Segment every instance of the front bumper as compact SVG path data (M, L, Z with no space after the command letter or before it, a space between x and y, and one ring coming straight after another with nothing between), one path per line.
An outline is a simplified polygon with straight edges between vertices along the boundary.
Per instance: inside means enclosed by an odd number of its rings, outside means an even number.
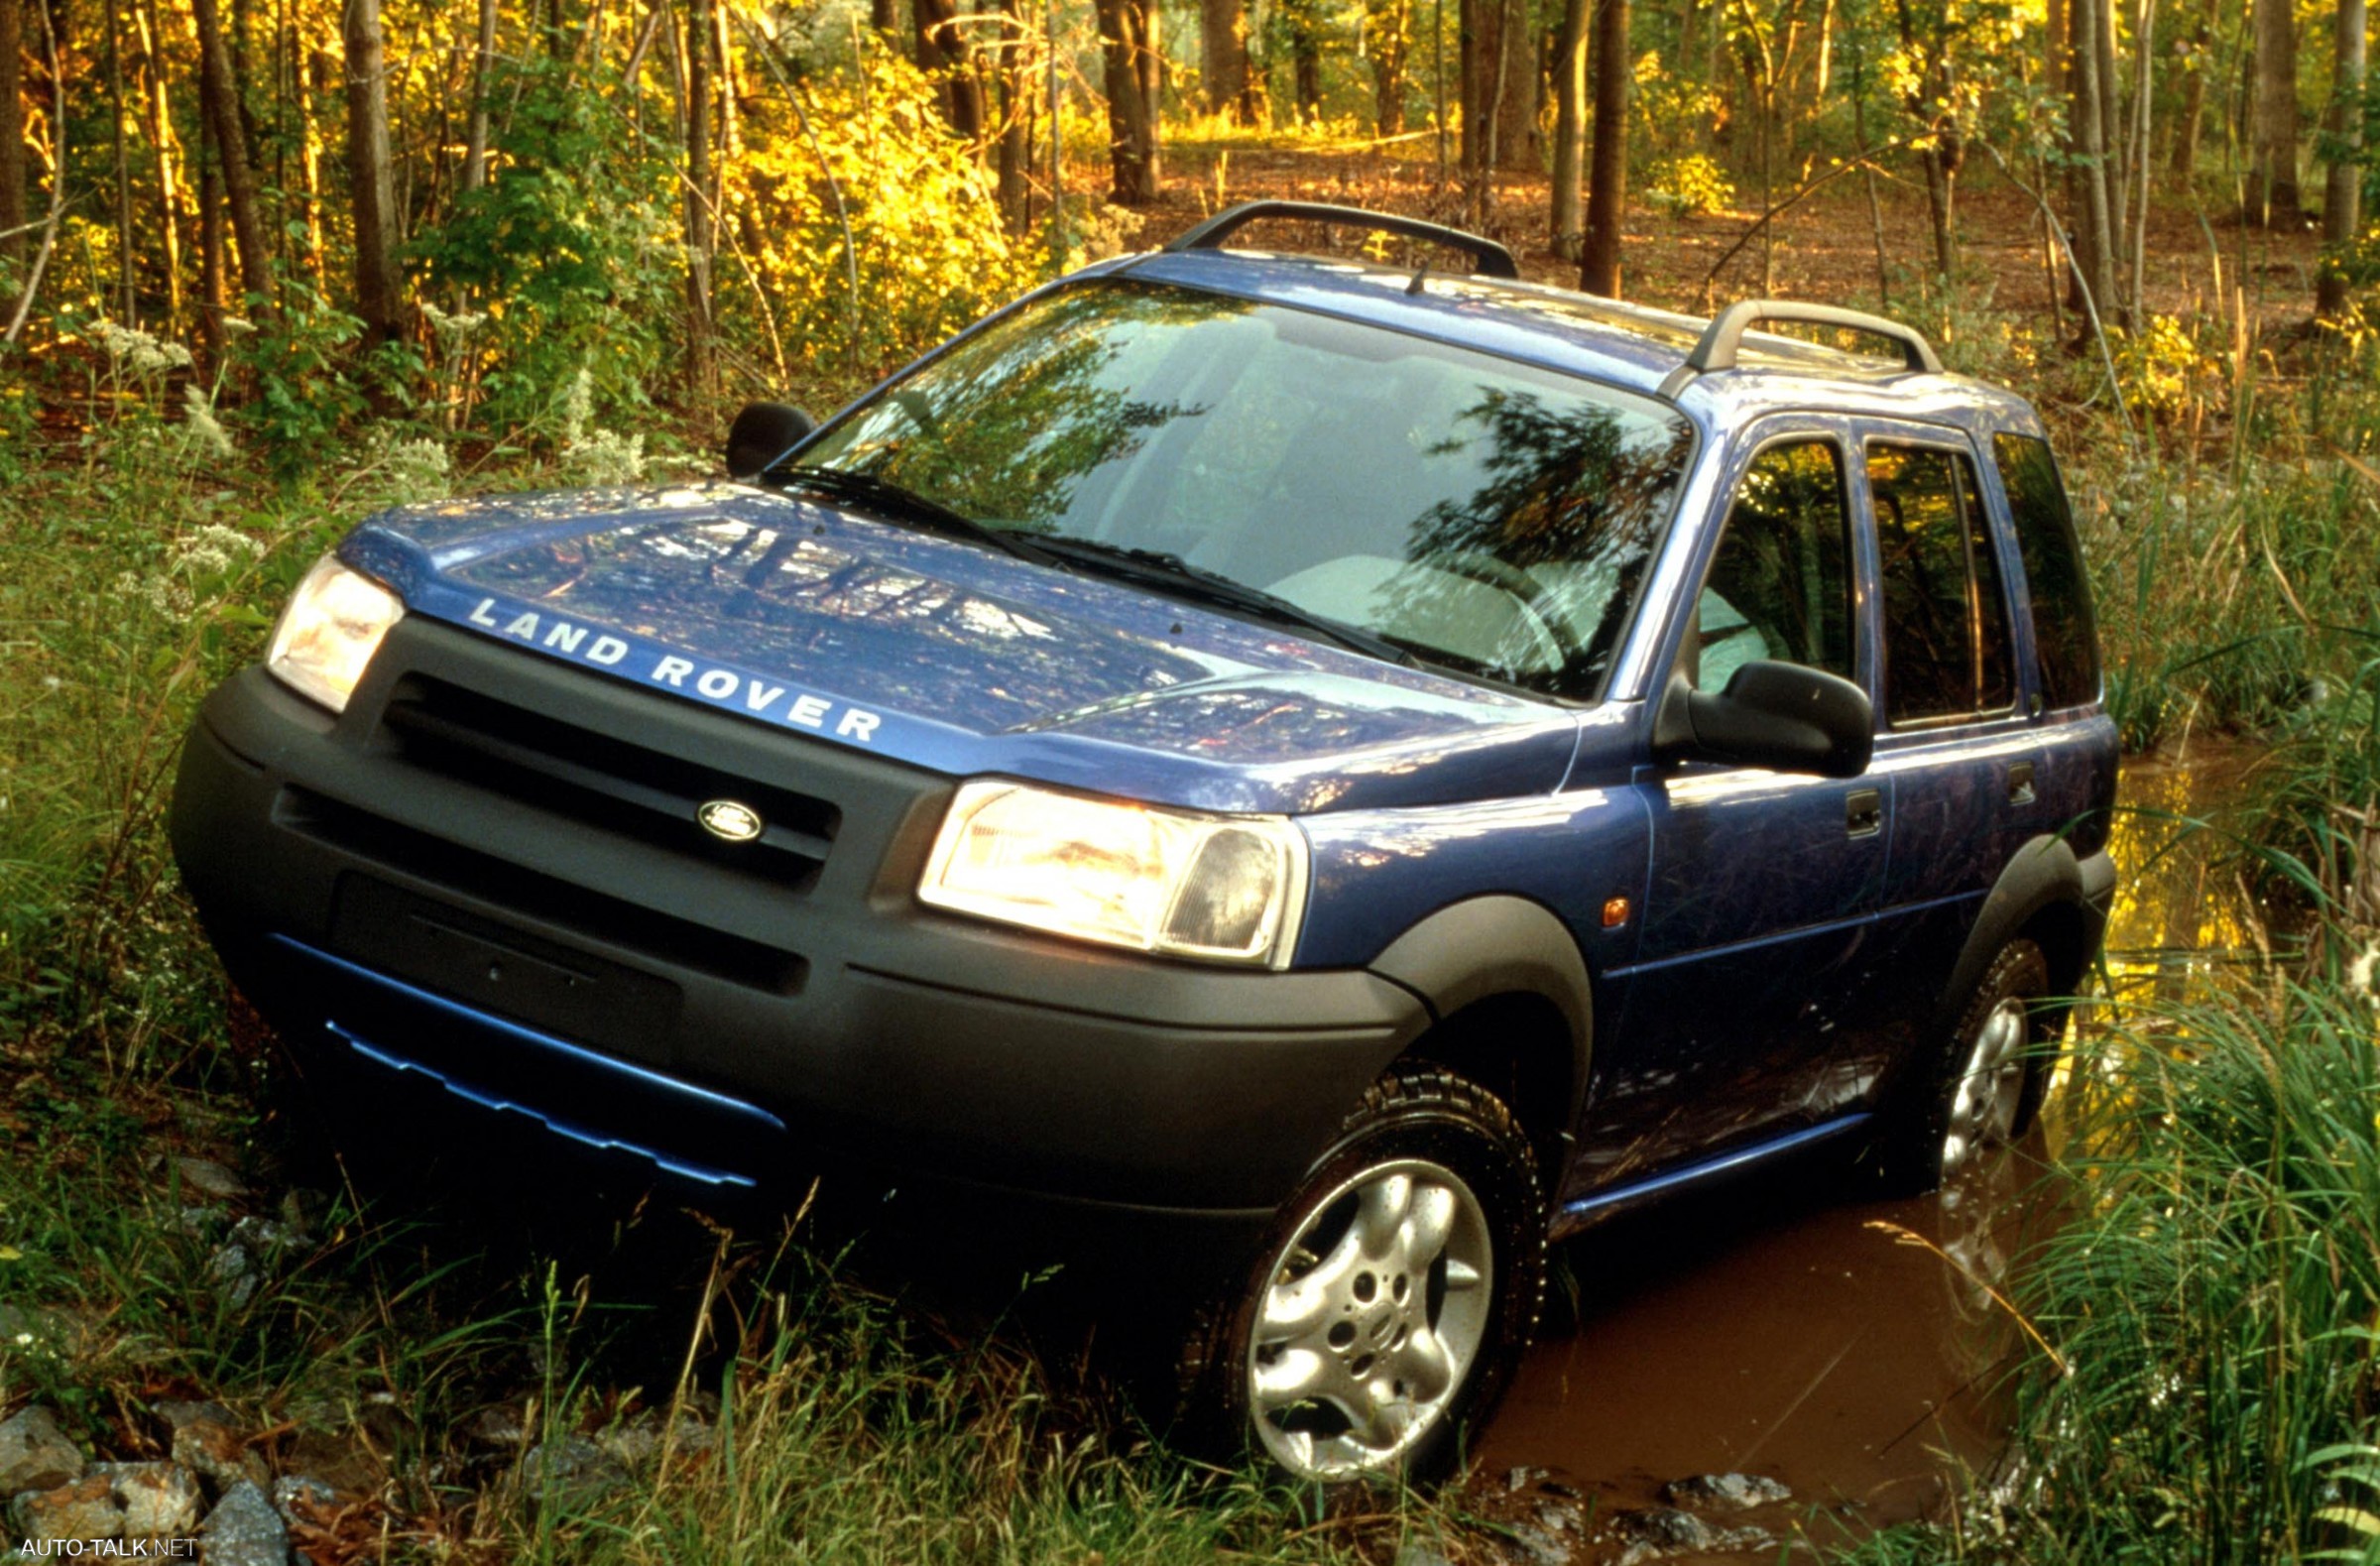
M1426 1026L1427 1013L1408 991L1365 971L1269 973L1204 969L1098 951L931 912L910 895L951 783L857 751L765 728L416 620L394 631L346 713L333 719L252 668L209 697L186 745L172 814L173 846L203 919L234 980L302 1056L336 1062L345 1093L402 1078L700 1183L740 1185L785 1170L851 1164L1075 1201L1254 1217L1285 1198L1370 1081ZM739 859L646 785L757 789L800 826L786 855Z

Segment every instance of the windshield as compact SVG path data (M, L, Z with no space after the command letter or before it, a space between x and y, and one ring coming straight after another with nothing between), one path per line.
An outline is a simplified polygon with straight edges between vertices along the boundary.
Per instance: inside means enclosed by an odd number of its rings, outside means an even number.
M1596 694L1693 450L1689 422L1663 405L1561 373L1307 311L1166 288L1111 283L1075 287L1026 305L871 398L799 452L799 464L864 472L992 528L1169 557L1379 638L1450 668L1571 698ZM1099 551L1066 550L1068 562L1099 568Z

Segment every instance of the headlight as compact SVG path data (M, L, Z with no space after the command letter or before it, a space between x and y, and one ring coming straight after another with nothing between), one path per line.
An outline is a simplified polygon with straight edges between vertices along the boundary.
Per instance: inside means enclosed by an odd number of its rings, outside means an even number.
M301 694L339 713L344 710L368 663L387 632L404 617L403 603L385 587L326 554L300 581L275 630L266 659L267 669Z
M1306 886L1306 844L1286 818L1209 816L1064 793L994 779L962 784L945 818L917 895L929 904L1049 932L1158 954L1254 965L1285 965L1292 950Z

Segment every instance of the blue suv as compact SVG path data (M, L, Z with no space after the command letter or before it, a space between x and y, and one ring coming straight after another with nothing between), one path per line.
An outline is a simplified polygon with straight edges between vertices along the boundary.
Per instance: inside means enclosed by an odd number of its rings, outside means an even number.
M2060 1012L2094 958L2114 882L2104 843L2117 756L2070 512L2040 419L2020 398L1944 372L1922 336L1892 321L1805 304L1740 302L1708 322L1524 284L1500 245L1403 218L1276 201L1224 212L1160 251L1091 266L985 319L826 422L756 406L730 440L731 483L503 498L396 510L366 521L303 579L259 664L213 693L188 739L172 823L178 863L228 969L334 1102L379 1111L408 1090L704 1188L744 1189L788 1166L853 1162L1010 1199L1196 1226L1220 1280L1183 1359L1193 1408L1236 1443L1304 1482L1425 1472L1493 1401L1537 1319L1547 1244L1628 1204L1827 1143L1922 1187L2024 1125ZM1281 217L1360 227L1465 252L1469 275L1226 247L1248 221ZM1784 321L1869 334L1878 358L1753 329Z

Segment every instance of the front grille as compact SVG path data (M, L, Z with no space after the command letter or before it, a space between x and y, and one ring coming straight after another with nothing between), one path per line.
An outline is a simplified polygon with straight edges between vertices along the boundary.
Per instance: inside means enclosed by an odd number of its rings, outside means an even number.
M507 702L416 671L398 681L380 717L382 741L409 765L686 859L700 860L797 892L809 891L823 868L841 822L840 810L827 800L775 783L731 773ZM760 836L746 843L723 842L702 828L697 813L707 800L733 799L755 811L764 824Z
M553 878L293 784L283 788L276 810L277 824L351 856L480 903L523 913L549 926L774 995L798 995L806 977L807 961L800 955Z

